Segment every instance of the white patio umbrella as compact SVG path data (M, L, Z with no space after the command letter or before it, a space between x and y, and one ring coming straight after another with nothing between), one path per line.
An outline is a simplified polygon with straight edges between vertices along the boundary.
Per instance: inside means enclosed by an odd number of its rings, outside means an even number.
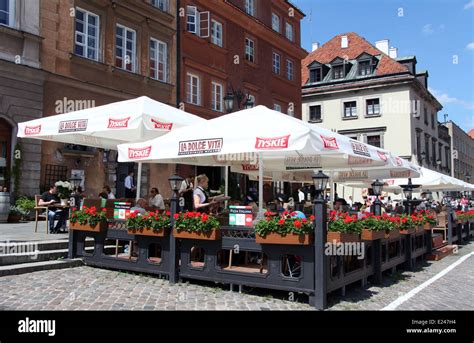
M18 124L18 137L81 145L107 149L117 150L117 145L123 143L144 141L164 135L176 129L189 125L194 125L206 120L173 107L143 96L135 99L118 102L83 110L50 116ZM142 164L139 163L137 183L137 199L140 194Z
M236 112L198 124L180 129L153 140L139 143L118 145L120 163L134 161L164 163L177 163L218 166L237 166L258 158L260 180L262 180L264 166L283 166L288 160L287 167L292 168L291 160L294 159L297 165L302 157L305 168L313 169L341 167L383 167L390 163L390 157L386 151L355 141L331 131L310 125L300 120L262 106ZM263 202L263 182L259 183L259 203L261 213Z

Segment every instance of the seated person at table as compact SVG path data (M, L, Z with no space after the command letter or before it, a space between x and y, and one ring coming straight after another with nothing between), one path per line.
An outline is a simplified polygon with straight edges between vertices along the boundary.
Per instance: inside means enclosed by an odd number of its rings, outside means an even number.
M130 212L133 213L133 212L137 212L141 214L145 214L146 212L147 203L145 199L141 198L137 200L137 202L134 207L130 208Z
M57 189L53 184L47 192L43 193L38 203L38 206L48 206L49 233L59 233L61 228L66 225L68 210L63 208L63 209L53 206L55 204L59 204L60 200L57 194ZM57 214L59 217L58 223L54 227L54 221Z
M107 199L115 199L115 197L113 193L112 192L110 187L106 185L106 186L103 187L103 193L107 194Z
M162 197L157 188L152 188L150 191L151 196L149 202L150 207L151 207L154 209L165 210L165 205Z
M197 186L193 193L194 207L195 211L203 213L210 213L210 206L215 204L214 200L209 201L209 199L205 191L208 187L208 183L209 181L208 177L204 174L197 176Z

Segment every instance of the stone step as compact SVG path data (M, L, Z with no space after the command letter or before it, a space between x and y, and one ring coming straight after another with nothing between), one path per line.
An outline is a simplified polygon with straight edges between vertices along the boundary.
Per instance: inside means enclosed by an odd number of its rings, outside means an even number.
M83 264L82 260L78 259L73 259L71 260L49 261L45 261L29 263L20 264L4 266L0 266L0 276L15 275L45 270L60 269L82 266Z
M16 241L0 242L0 253L10 250L14 247L25 248L29 245L32 245L29 249L33 250L44 251L66 249L68 249L68 245L69 243L68 239L59 239L55 240L31 241ZM86 240L86 246L89 247L93 245L94 241L91 237Z
M451 246L447 245L445 246L440 248L432 251L432 253L427 255L426 258L427 260L434 261L438 261L442 259L451 254L456 247L455 246Z

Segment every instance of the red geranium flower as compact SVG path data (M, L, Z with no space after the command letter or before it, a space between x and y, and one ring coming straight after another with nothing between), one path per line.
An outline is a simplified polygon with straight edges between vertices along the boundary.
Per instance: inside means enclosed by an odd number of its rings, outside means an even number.
M311 220L309 221L314 221L315 220L315 216L313 215L311 215L309 219Z
M282 226L283 224L284 226L285 220L284 219L280 219L278 223L278 225Z
M301 221L297 220L294 221L294 226L299 229L299 227L300 229L302 225Z

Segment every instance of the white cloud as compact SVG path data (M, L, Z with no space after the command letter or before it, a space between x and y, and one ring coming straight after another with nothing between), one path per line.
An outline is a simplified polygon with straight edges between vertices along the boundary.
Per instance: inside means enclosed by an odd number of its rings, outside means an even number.
M444 105L447 104L455 104L460 105L466 108L471 110L474 109L474 102L465 101L449 95L448 93L444 92L431 88L429 88L429 90L436 98L440 103Z
M434 30L432 24L427 24L423 26L422 31L425 34L430 34L434 33Z
M474 50L474 42L469 43L466 47L466 48L470 50Z
M474 6L474 0L470 0L466 5L465 3L464 9L466 10L470 8L473 8Z

